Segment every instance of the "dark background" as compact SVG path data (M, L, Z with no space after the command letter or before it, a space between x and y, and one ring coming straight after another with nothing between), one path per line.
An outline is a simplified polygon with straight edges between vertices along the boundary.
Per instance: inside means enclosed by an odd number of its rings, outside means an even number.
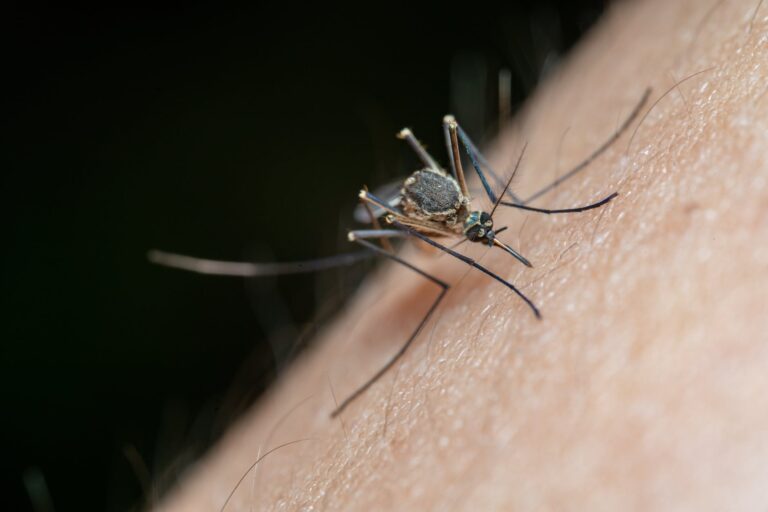
M6 8L3 14L2 179L3 234L0 390L2 401L2 510L131 510L162 493L260 392L295 350L342 303L366 269L363 264L348 272L254 281L200 276L151 266L144 256L153 247L213 258L289 261L351 251L343 242L359 186L381 184L415 169L416 161L394 134L406 124L443 160L440 119L451 110L481 142L496 130L496 76L502 66L513 70L513 104L518 105L557 59L581 36L604 8L601 1L507 3L504 8L472 2L457 11L440 4L422 10L410 4L361 5L358 12L292 4L283 13L257 6L229 10L202 2L166 9L61 9L38 4Z

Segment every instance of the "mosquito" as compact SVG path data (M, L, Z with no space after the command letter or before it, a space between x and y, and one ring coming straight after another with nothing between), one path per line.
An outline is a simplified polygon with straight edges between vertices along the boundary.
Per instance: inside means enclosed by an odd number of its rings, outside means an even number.
M527 206L529 202L540 197L577 174L608 149L629 128L651 95L648 88L621 126L595 151L575 167L524 200L519 198L509 188L519 168L525 151L525 146L500 194L496 195L488 181L488 175L499 185L501 180L453 116L444 116L443 128L449 164L449 172L442 168L408 128L401 130L397 137L408 143L424 166L416 171L383 194L373 194L365 186L359 193L360 208L354 216L359 220L366 220L372 225L370 229L356 229L348 232L348 240L363 247L366 251L301 262L261 264L214 261L160 251L150 251L148 257L153 263L200 273L248 277L317 271L329 268L350 265L370 256L381 256L402 265L438 286L441 290L415 329L394 355L371 377L331 411L331 417L336 417L387 373L405 354L437 309L450 288L449 284L400 257L393 249L390 240L396 238L415 238L445 253L492 278L510 290L525 303L535 318L541 319L542 315L536 305L516 286L471 258L436 240L445 239L482 244L502 250L527 267L534 267L530 261L497 236L506 228L495 229L493 216L500 206L545 214L579 213L602 207L618 196L617 191L593 203L572 208L550 209ZM462 147L479 179L485 194L492 205L490 211L475 208L462 163Z

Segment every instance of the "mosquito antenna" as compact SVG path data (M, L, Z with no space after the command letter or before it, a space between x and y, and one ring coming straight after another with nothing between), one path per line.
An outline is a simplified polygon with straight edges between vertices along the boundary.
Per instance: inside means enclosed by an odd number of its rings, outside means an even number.
M517 173L522 159L527 147L527 141L523 147L515 165L514 169L503 190L495 202L493 207L490 213L490 216L493 217L495 211L501 202L506 193L515 177Z
M590 164L610 147L629 127L637 117L650 96L651 92L651 88L646 88L640 100L633 110L620 127L596 150L584 160L569 171L539 190L520 203L526 204L540 197L575 175Z
M374 256L370 251L360 251L311 260L294 262L274 263L256 263L223 261L200 258L158 250L150 250L147 254L148 260L152 263L162 266L179 269L201 274L242 277L254 277L291 274L308 273L344 266L349 266Z

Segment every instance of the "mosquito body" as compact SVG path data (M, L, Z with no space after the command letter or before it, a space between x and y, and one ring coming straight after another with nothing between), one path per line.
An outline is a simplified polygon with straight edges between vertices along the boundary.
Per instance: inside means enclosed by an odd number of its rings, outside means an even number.
M401 203L403 211L408 218L441 224L445 230L465 236L467 240L475 242L484 242L491 246L497 243L493 229L493 221L489 213L478 210L471 210L470 198L463 195L457 182L443 171L432 169L422 169L414 172L404 183L401 193ZM527 259L524 264L532 266Z
M471 198L462 191L459 182L442 169L428 167L414 172L403 182L398 203L404 216L413 221L425 232L440 236L450 233L472 242L484 243L491 247L496 245L511 253L528 267L532 267L531 263L513 249L496 238L493 228L493 220L490 213L472 208ZM385 220L390 224L397 216L390 213L385 216ZM360 198L366 201L370 195L367 191L361 191ZM411 136L409 129L406 133Z
M513 284L471 258L435 240L442 238L452 238L500 248L528 267L533 267L530 261L497 237L505 228L495 229L493 216L500 205L543 214L577 213L601 207L618 196L615 192L596 202L583 206L561 209L547 209L528 206L527 202L539 197L578 173L607 149L627 129L637 116L650 95L650 90L646 90L640 101L617 131L601 146L578 165L552 183L530 196L528 200L521 200L508 189L520 165L525 149L521 153L511 174L499 195L495 194L487 179L486 173L498 184L500 180L474 144L452 116L446 116L442 122L448 154L449 171L444 170L418 141L409 129L404 129L397 135L410 145L424 165L402 181L400 186L389 189L390 197L378 197L364 187L359 194L362 210L356 211L356 219L369 221L373 228L349 231L349 240L362 246L374 255L380 255L406 267L437 285L440 292L412 334L383 367L339 404L330 416L335 417L381 378L403 356L429 320L450 288L449 284L422 270L397 255L389 243L390 238L416 238L446 253L485 274L508 288L524 301L535 317L540 319L541 315L535 304ZM152 250L148 256L153 263L207 274L240 275L247 277L311 271L356 263L361 258L357 252L309 262L270 264L218 262ZM492 206L490 212L474 207L463 168L460 141Z

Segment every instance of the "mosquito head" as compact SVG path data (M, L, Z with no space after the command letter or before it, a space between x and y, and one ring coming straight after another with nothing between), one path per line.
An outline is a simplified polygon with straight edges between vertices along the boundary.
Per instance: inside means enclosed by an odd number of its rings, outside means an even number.
M480 211L471 211L464 222L464 234L468 240L475 242L484 242L492 246L495 235L493 229L493 221L491 217L488 213Z
M491 215L485 212L479 211L474 211L469 213L464 223L464 234L469 241L485 243L490 246L497 246L513 256L526 266L532 267L532 264L523 256L508 245L496 238L497 233L493 229L493 221ZM499 232L503 231L506 227L502 227Z

